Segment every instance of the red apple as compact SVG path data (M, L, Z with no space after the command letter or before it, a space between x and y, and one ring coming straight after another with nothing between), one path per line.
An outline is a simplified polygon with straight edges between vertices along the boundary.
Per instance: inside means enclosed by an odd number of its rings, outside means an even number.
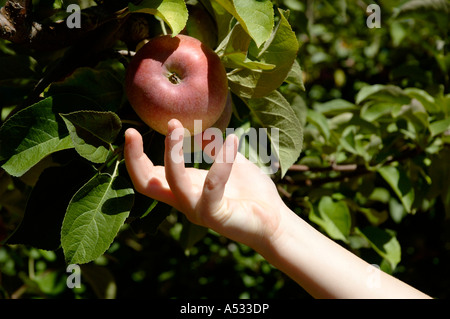
M197 145L201 145L201 149L204 150L208 144L214 142L216 137L215 134L221 132L221 136L225 132L230 122L232 114L232 102L231 93L228 93L226 104L224 110L222 114L216 122L212 125L210 129L213 127L221 131L214 131L206 132L204 131L194 136L194 139ZM221 146L223 141L220 141L220 146Z
M194 135L194 120L202 120L202 131L212 126L219 118L223 112L226 104L228 89L226 71L217 54L198 40L192 37L184 35L178 35L174 37L168 35L153 38L138 51L131 61L127 71L125 86L127 96L131 105L140 118L149 126L162 134L167 135L167 124L170 119L177 118L190 133Z

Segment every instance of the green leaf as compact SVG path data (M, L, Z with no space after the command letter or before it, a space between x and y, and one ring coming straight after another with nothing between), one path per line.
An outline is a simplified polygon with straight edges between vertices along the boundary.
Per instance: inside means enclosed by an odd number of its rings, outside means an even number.
M253 70L271 70L277 67L273 64L269 64L262 62L257 61L253 61L248 58L247 57L245 53L241 53L237 52L235 53L231 53L225 56L223 60L226 67L231 68L245 68Z
M61 242L67 263L72 263L81 264L89 262L99 257L108 249L125 220L128 216L133 204L134 191L126 178L119 176L114 176L104 173L95 176L80 189L74 196L70 202L65 216L63 222L61 232Z
M172 31L172 35L175 36L183 30L186 24L188 17L188 11L184 0L145 0L136 5L130 2L128 7L129 7L130 12L142 12L151 14L156 16L165 21Z
M2 166L8 173L14 176L21 176L41 160L48 155L55 152L73 147L72 141L62 119L59 117L58 113L75 111L83 108L90 109L98 109L95 103L81 96L72 94L63 94L49 97L19 112L6 121L0 129L0 161L5 161Z
M233 15L259 47L270 37L274 24L274 14L272 2L269 0L214 0L224 7L229 13Z
M303 82L303 76L302 72L301 67L297 59L295 59L290 71L289 72L285 80L286 83L289 83L295 85L304 91L305 91L304 83Z
M121 75L126 71L121 69L120 72L114 72L110 69L104 68L95 69L87 67L82 67L76 69L73 73L62 81L52 83L45 95L49 96L62 93L76 93L90 98L99 104L104 110L113 111L117 111L121 104L124 92L123 87L124 80Z
M276 65L251 60L247 57L247 53L251 39L245 31L240 23L236 23L231 31L217 47L216 52L220 57L222 62L226 68L242 68L268 70L273 69Z
M55 250L60 246L61 228L66 209L74 193L94 175L95 171L88 163L79 161L74 161L65 166L48 168L42 172L35 186L32 191L28 200L24 216L19 226L7 240L7 244L20 244L29 245L33 247L48 250Z
M243 22L246 29L259 48L270 36L274 25L274 16L273 5L270 0L233 0L235 8L238 15Z
M378 171L384 179L391 187L402 203L408 213L412 212L412 205L414 201L415 196L413 187L410 180L402 169L392 166L385 166L378 169Z
M396 237L394 232L390 230L384 230L378 227L371 226L361 229L356 228L356 232L363 236L363 237L367 239L373 249L382 257L389 262L389 263L393 271L401 260L401 248L399 243Z
M76 151L85 158L95 163L104 163L112 147L111 143L113 143L117 136L121 128L121 120L115 113L109 112L81 111L61 115L68 129Z
M355 98L356 104L360 104L365 101L372 100L386 102L390 102L402 105L405 104L409 104L411 99L402 89L396 86L390 85L373 85L364 87L359 91Z
M359 109L356 105L352 103L342 99L334 99L323 103L321 103L314 106L314 109L324 115L337 115L341 114L345 112L352 111Z
M434 98L425 91L420 89L414 88L408 88L404 89L404 91L408 96L417 100L422 104L429 113L436 113L439 111L439 107L436 104L436 102Z
M431 123L429 127L432 137L433 137L440 134L450 130L450 118L446 118L446 119L441 120Z
M394 17L402 16L407 14L416 12L421 13L429 11L433 11L448 15L450 12L450 3L446 0L410 0L402 5L399 9L395 12Z
M188 254L191 248L195 246L195 244L201 240L206 236L208 232L208 228L203 227L192 223L185 218L184 217L182 222L183 226L180 236L180 241L182 249Z
M354 126L347 126L344 130L340 139L340 145L347 151L354 154L358 154L358 151L356 141L356 127Z
M339 201L335 202L330 196L323 196L320 201L318 207L318 213L313 208L308 216L310 220L323 228L324 230L331 238L348 242L348 237L350 233L351 223L351 219L350 212L347 205L344 201Z
M267 129L267 133L277 157L280 161L281 175L284 176L288 169L298 158L302 149L303 139L303 128L293 109L282 95L277 91L273 91L272 93L262 98L246 100L248 106L255 121L263 127Z
M231 30L218 46L215 51L222 59L226 59L227 54L238 53L246 54L248 50L251 40L250 36L248 35L239 22L237 22Z
M392 109L392 104L387 102L367 102L369 103L365 103L361 110L361 118L370 122L372 122L378 119L383 116L391 113Z
M234 19L232 15L221 5L218 2L209 0L201 0L202 4L207 8L210 7L210 12L214 19L217 26L217 37L219 42L223 40L229 33L230 29L230 22Z
M248 54L252 61L257 60L268 65L275 65L275 68L268 70L250 70L246 68L236 69L228 73L229 84L232 91L239 96L247 98L259 98L264 96L277 89L285 80L288 76L294 64L299 46L296 36L288 22L286 16L288 14L280 9L280 20L269 38L261 48L257 48L254 44L250 43Z
M135 198L132 210L131 210L129 219L133 220L132 221L131 226L137 232L144 232L149 233L153 235L156 234L160 225L172 211L173 207L162 202L157 201L139 193L135 193Z
M330 131L326 117L320 113L310 109L308 109L307 112L307 122L308 122L314 125L318 128L325 138L327 141L330 137Z
M428 114L425 109L423 105L419 101L415 99L411 99L410 103L404 105L403 104L399 111L394 113L394 117L400 117L406 119L414 125L416 131L420 131L429 126L428 118Z
M365 215L367 219L372 225L377 226L381 224L387 220L388 216L388 215L387 211L382 211L380 212L373 208L358 207L358 209L361 213Z

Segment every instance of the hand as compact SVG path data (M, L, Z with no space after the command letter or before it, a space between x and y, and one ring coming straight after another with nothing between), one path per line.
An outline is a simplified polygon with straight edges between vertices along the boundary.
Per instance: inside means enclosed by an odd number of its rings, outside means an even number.
M189 220L196 224L207 227L229 238L246 244L254 248L271 240L279 226L281 215L281 209L285 206L278 193L272 180L257 167L238 152L238 138L234 135L229 135L215 158L214 162L209 171L185 167L182 152L183 135L184 131L182 124L177 120L171 120L168 124L168 134L165 141L165 166L155 166L143 151L143 144L141 135L134 129L128 129L125 134L125 159L127 168L134 185L137 191L147 196L169 204L186 215Z

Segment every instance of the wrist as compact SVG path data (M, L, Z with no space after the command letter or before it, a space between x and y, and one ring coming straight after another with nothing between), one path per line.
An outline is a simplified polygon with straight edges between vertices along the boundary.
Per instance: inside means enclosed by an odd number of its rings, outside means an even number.
M261 239L256 242L253 248L259 253L265 257L269 262L273 263L272 261L278 253L288 246L289 242L298 240L298 236L304 227L304 221L291 210L283 203L279 207L278 211L274 212L271 212L272 220L264 225L264 234L260 237Z

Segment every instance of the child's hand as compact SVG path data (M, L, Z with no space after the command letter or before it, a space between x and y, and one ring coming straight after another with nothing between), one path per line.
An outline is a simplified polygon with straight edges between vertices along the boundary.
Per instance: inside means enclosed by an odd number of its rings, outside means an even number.
M185 168L181 149L184 131L181 123L177 120L171 120L168 124L168 133L165 146L165 166L154 166L151 161L143 152L142 138L137 131L130 129L126 131L125 154L126 166L137 191L147 196L164 202L184 213L191 222L207 227L233 240L239 241L252 247L263 245L272 239L279 225L281 210L285 205L281 199L272 180L257 167L237 151L239 141L235 135L229 135L215 158L215 161L209 171L192 168Z

